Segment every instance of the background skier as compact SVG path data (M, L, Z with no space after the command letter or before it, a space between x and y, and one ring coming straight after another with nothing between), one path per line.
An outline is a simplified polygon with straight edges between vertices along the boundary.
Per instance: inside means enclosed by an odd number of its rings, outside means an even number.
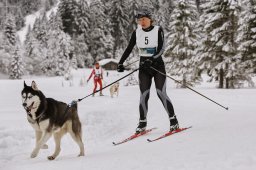
M99 84L100 88L100 96L103 96L102 89L102 83L103 75L103 71L98 62L96 62L94 67L88 79L87 80L87 84L88 82L93 75L94 77L94 87L93 92L95 93L97 89L97 84ZM91 95L93 96L96 94Z

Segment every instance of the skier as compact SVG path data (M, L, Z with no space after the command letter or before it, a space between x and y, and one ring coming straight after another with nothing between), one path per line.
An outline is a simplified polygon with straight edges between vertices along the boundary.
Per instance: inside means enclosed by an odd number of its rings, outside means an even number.
M145 8L141 8L137 13L135 18L137 19L138 27L132 34L130 41L119 62L117 70L119 72L123 72L124 68L123 64L130 54L136 44L138 48L139 52L140 60L139 81L140 93L141 91L139 108L140 116L138 127L136 129L136 133L142 132L146 130L147 123L148 101L150 94L150 89L152 81L152 78L154 78L157 94L161 101L164 107L168 114L170 122L170 131L173 131L179 128L178 121L174 112L173 106L166 92L166 77L158 72L150 68L151 66L163 73L166 73L164 63L162 59L162 55L164 51L164 36L163 29L159 26L153 24L152 16L150 11Z
M94 96L97 88L97 84L101 85L100 86L100 96L103 96L102 89L102 85L103 73L102 69L99 64L100 63L96 62L94 67L88 79L87 78L87 83L88 83L90 79L94 74L94 88L92 96Z

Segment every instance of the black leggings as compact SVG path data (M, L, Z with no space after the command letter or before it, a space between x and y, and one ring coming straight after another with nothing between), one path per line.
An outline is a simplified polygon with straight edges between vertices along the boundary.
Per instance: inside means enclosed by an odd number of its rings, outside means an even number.
M158 72L151 69L152 68L148 68L146 69L140 69L139 74L139 85L141 94L140 97L140 103L139 107L140 115L140 120L146 120L147 116L148 108L148 101L150 94L150 89L152 82L152 78L154 78L156 90L157 90L157 94L163 105L168 114L169 118L171 118L175 115L173 106L171 102L171 101L167 95L166 90L166 76L163 75ZM155 65L152 66L164 74L166 73L164 64L160 62L160 66L159 64Z

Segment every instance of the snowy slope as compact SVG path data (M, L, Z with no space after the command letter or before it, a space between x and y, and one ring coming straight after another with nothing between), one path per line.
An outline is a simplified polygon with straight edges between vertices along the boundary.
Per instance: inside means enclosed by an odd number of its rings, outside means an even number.
M79 115L83 125L83 135L86 151L86 157L77 157L79 150L77 146L72 140L70 136L65 136L62 141L62 151L55 161L48 161L46 157L54 152L54 144L52 139L48 141L49 149L40 151L38 157L31 159L30 154L34 146L34 133L26 119L26 114L21 105L20 91L23 87L23 80L0 80L0 151L0 169L7 170L28 170L32 169L43 170L75 169L80 170L84 169L93 170L169 170L173 169L182 170L256 170L256 137L255 133L256 125L255 103L256 99L256 89L224 90L202 87L196 89L224 105L228 105L231 110L227 111L186 89L175 89L172 81L168 81L167 92L173 103L181 126L193 126L193 128L186 131L153 143L148 143L145 139L157 137L168 130L169 125L165 111L156 94L153 83L151 89L151 94L149 102L148 127L157 127L158 129L147 135L119 146L113 146L111 141L117 141L124 138L133 133L138 122L138 113L139 91L138 86L125 87L121 82L119 98L110 98L108 89L104 91L105 97L89 97L79 103ZM62 77L45 78L41 77L26 78L28 85L33 79L37 82L39 87L47 97L52 97L66 102L83 97L90 93L92 89L92 81L83 87L79 86L80 78L89 76L90 70L80 70L74 72L74 87L61 87ZM110 76L105 78L105 83L109 83L122 75L115 72L110 72Z
M25 19L25 25L21 30L17 32L17 34L22 44L25 41L29 26L32 28L33 28L34 23L37 17L38 18L40 16L43 11L43 9L40 9L40 10L32 14L26 16ZM49 17L52 12L56 13L58 6L59 3L58 3L48 11L47 12L46 14L48 18L49 18Z

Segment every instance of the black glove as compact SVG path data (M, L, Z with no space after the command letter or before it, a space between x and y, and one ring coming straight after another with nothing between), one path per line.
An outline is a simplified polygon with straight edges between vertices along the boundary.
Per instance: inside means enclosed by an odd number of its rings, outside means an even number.
M145 60L142 64L141 62L141 67L146 68L150 68L153 62L152 60L149 59Z
M123 65L124 64L118 64L117 69L118 72L124 72L124 68L125 69Z

